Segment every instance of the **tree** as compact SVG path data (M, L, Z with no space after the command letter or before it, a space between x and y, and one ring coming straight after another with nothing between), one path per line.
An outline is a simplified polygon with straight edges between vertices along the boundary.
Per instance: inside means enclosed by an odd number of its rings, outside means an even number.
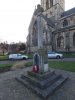
M26 51L26 44L25 43L21 43L20 46L19 50L22 51Z
M14 43L14 42L10 44L9 49L9 53L19 53L20 51L24 51L25 53L26 49L26 44L24 43L18 42L20 43Z
M14 43L14 42L10 44L9 48L9 52L12 53L17 53L19 51L19 47L18 43Z
M8 46L9 46L7 42L2 42L1 44L0 42L0 47L2 51L3 54L3 56L5 52L8 51Z

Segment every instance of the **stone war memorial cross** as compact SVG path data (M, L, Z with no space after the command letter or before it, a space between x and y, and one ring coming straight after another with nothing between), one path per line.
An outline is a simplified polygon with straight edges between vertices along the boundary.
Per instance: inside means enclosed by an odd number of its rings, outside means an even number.
M32 70L28 71L30 70L28 70L26 75L26 72L22 74L21 75L21 76L16 78L16 80L25 86L29 89L31 89L31 93L32 92L36 94L44 100L48 100L47 99L51 94L52 96L52 94L55 90L59 88L59 86L67 80L67 76L65 76L65 77L60 74L56 74L54 70L50 70L48 66L48 59L47 55L48 56L46 48L43 46L43 27L42 22L43 24L43 18L42 20L41 14L43 10L41 6L39 5L38 5L36 10L37 20L37 25L38 41L38 51L34 54L33 61L33 66Z
M49 71L48 64L48 56L47 58L48 54L47 56L47 50L43 45L43 17L42 19L41 14L43 10L41 6L39 5L38 4L36 11L37 17L36 21L37 19L37 27L38 41L38 50L36 55L36 52L34 55L34 60L33 58L34 62L35 62L36 56L37 55L38 57L39 62L38 66L35 65L36 64L34 63L34 67L38 67L39 67L39 71L37 72L42 73ZM37 61L36 60L36 62L37 62ZM35 71L34 70L34 72L35 72Z

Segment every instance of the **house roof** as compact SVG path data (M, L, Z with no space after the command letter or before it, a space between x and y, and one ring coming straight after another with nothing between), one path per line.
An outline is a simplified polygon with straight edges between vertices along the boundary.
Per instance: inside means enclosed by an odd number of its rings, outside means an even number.
M61 17L65 17L71 15L71 14L75 14L75 7L62 13Z

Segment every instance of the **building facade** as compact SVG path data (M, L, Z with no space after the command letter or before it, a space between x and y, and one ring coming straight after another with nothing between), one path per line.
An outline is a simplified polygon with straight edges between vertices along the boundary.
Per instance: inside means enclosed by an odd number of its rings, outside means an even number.
M75 51L75 8L73 8L67 11L65 11L65 0L41 0L41 7L45 10L41 13L53 22L55 26L54 28L50 27L44 19L43 22L43 42L45 46L46 46L48 50L57 51ZM36 21L36 16L35 11L34 11L29 27L29 33L27 38L28 50L31 52L35 52L37 49L37 44L38 36L36 26L37 22Z

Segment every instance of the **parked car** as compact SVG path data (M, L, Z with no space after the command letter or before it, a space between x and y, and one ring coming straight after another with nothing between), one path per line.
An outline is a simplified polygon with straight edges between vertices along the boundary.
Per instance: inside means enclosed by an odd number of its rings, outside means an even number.
M58 58L63 58L63 54L58 53L54 52L48 52L48 58L55 58L60 59Z
M9 60L19 60L23 59L24 60L28 59L28 56L20 54L9 54Z

